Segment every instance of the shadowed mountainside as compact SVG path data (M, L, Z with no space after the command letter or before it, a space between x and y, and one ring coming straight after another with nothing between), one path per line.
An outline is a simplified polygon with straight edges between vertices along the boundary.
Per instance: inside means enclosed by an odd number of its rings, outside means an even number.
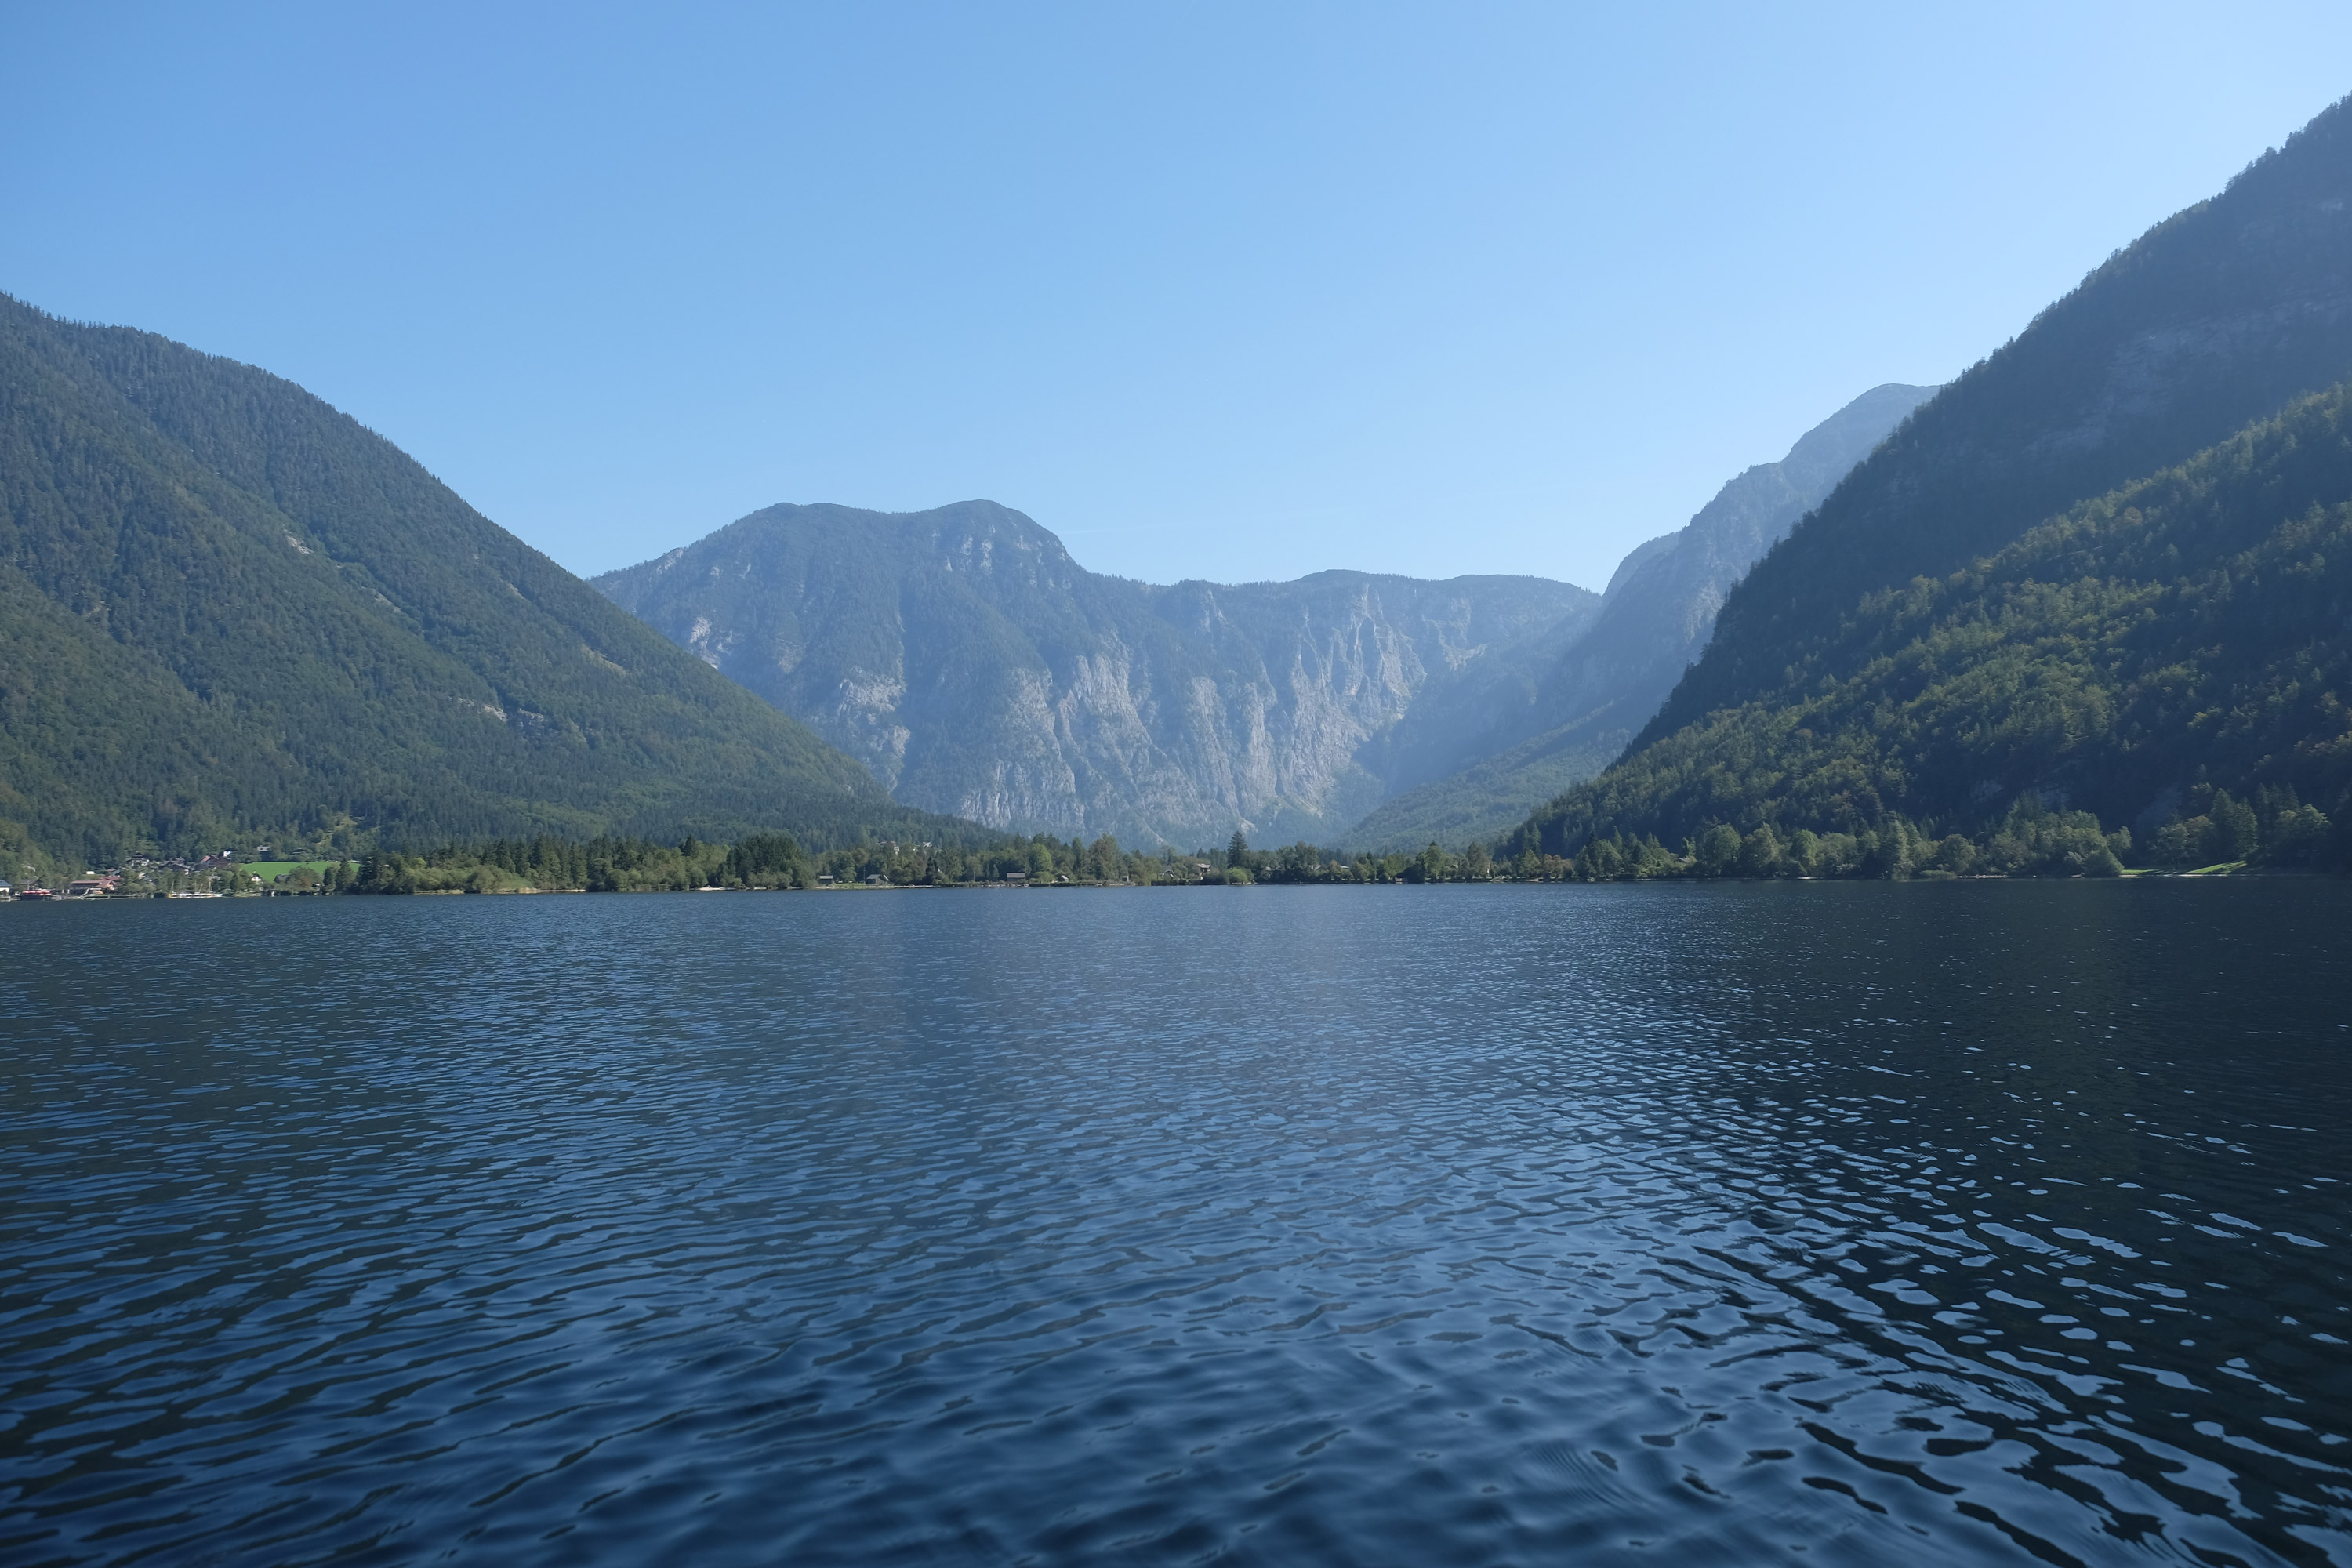
M260 833L343 843L543 832L726 835L780 826L818 840L867 827L947 831L894 805L860 765L680 652L562 568L482 517L393 445L288 381L141 331L68 323L0 295L0 848L28 839L51 853L103 864L137 848L200 848Z
M2352 376L2352 101L2347 100L2247 168L2221 195L2160 223L1925 406L1756 566L1726 600L1712 643L1620 763L1533 816L1527 837L1556 847L1604 832L1672 837L1707 825L1845 829L1896 809L1969 829L1997 819L2020 792L2151 822L2173 802L2226 786L2331 787L2292 757L2336 745L2333 667L2322 657L2344 611L2337 601L2290 592L2288 581L2322 574L2263 500L2261 482L2312 474L2263 444L2326 439L2308 410L2265 434L2263 423L2300 397ZM2094 521L2094 498L2146 482L2223 443L2258 454L2242 476L2209 452L2193 470L2244 563L2199 559L2177 503L2167 503L2168 560L2080 544L2113 532ZM1857 741L1858 719L1840 709L1828 732L1807 716L1848 689L1882 690L1867 723L1886 731L1885 750ZM2152 596L2140 609L2170 657L2152 664L2107 606L2122 584ZM2179 605L2212 593L2263 610L2255 619L2192 616ZM2241 729L2284 750L2259 756L2200 750ZM2274 641L2309 644L2319 662L2291 679ZM1947 664L1964 649L2000 679L1969 686ZM2028 601L2080 582L2082 604L2027 611ZM2243 647L2162 642L2226 626ZM2178 707L2158 688L2202 690L2221 708ZM2237 710L2251 696L2280 710L2265 719ZM2305 498L2323 512L2335 502L2322 483ZM2276 726L2280 713L2310 721L2301 733Z
M1467 767L1386 801L1350 833L1349 841L1376 848L1412 848L1433 840L1450 844L1491 838L1520 823L1533 808L1608 765L1656 710L1707 642L1726 595L1747 570L1937 389L1888 383L1865 393L1802 437L1781 460L1752 467L1729 481L1683 529L1642 544L1619 565L1590 625L1580 628L1538 680L1517 692L1496 689L1486 705L1454 708L1455 725L1475 731L1456 751L1478 758Z
M2242 858L2257 847L2287 863L2341 863L2352 843L2352 397L2341 387L2307 400L2175 468L2073 510L1960 573L1868 596L1849 619L1847 642L1867 656L1843 677L1819 654L1790 674L1790 697L1743 704L1653 744L1537 821L1542 848L1570 854L1593 837L1652 832L1670 842L1719 823L1786 840L1801 830L1856 832L1896 816L1942 828L1989 828L2021 796L2129 825L2144 849L2175 816L2205 824L2254 807L2238 842L2203 853L2203 860Z
M1644 745L1725 707L1778 689L1791 662L1822 651L1835 667L1847 614L1866 593L1959 571L2070 507L2178 463L2352 371L2352 100L2335 106L2232 180L2225 192L2158 224L1956 382L1838 487L1810 521L1764 557L1727 599L1704 657L1637 739Z

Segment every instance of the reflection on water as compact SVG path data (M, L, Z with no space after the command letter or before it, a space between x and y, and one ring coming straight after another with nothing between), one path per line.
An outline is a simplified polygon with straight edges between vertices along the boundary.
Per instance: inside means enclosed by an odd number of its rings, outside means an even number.
M925 1563L2352 1562L2352 1298L2347 1291L2352 887L2300 880L2246 883L1289 889L379 900L1 909L0 1561Z

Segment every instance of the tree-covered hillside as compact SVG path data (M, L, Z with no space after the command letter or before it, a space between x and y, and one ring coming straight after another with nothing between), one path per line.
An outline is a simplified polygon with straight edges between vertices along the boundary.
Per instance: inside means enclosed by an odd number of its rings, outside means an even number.
M1981 833L2001 823L2020 796L2131 825L2139 858L2176 862L2267 854L2275 862L2343 863L2352 824L2352 392L2339 385L2166 471L2075 509L1964 570L1866 595L1767 692L1655 742L1534 818L1520 845L1570 855L1590 840L1651 834L1672 842L1718 829L1852 833L1900 816L1930 831Z
M0 843L28 840L63 858L105 862L144 844L180 849L258 834L393 843L525 832L730 835L786 826L819 842L868 826L933 829L936 825L894 805L863 767L697 662L474 510L391 444L285 380L135 331L68 324L0 295Z
M1785 688L1799 665L1845 678L1869 655L1844 632L1864 596L1960 570L2074 505L2177 463L2352 373L2352 100L2336 105L2240 174L2222 194L2169 218L2113 258L2004 347L1944 389L1749 573L1725 602L1706 652L1634 742L1634 751Z

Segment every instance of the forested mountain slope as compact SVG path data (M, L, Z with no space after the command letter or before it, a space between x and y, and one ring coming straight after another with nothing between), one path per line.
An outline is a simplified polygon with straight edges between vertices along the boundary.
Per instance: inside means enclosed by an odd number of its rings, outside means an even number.
M1478 705L1456 704L1444 710L1473 738L1457 749L1476 757L1467 767L1387 801L1348 835L1349 842L1376 848L1416 848L1433 840L1451 844L1490 839L1565 789L1603 769L1659 707L1707 642L1726 594L1758 559L1937 389L1889 383L1864 394L1800 438L1782 460L1753 466L1730 480L1684 528L1644 543L1628 555L1612 577L1597 613L1525 689L1495 689Z
M1837 488L1817 512L1761 560L1726 600L1707 651L1635 742L1644 746L1722 710L1786 690L1792 666L1850 673L1866 655L1843 640L1853 607L1867 594L1963 569L2069 507L2169 466L2352 373L2352 100L2333 107L2235 178L2222 194L2168 219L2102 266L2004 347L1958 378Z
M1412 747L1393 744L1394 731L1419 713L1490 704L1497 689L1531 684L1590 615L1598 596L1572 585L1529 577L1462 577L1441 583L1339 571L1283 584L1150 585L1086 572L1046 529L993 502L970 501L915 514L884 514L830 505L770 507L663 558L596 579L614 601L868 764L902 802L1003 827L1089 835L1108 831L1131 844L1199 847L1241 830L1256 839L1332 838L1390 791L1394 772L1444 746L1443 725L1427 725Z
M911 822L858 764L686 656L538 552L485 520L391 444L287 381L137 331L68 324L0 295L0 838L29 838L57 855L103 862L142 846L202 848L254 834L383 837L386 842L531 831L730 834L782 826L816 837Z
M1815 725L1782 721L1890 654L1884 618L1890 598L1972 570L2034 527L2111 490L2167 469L2352 374L2352 100L2336 106L2237 177L2224 193L2159 225L1927 404L1753 569L1727 598L1707 650L1618 764L1533 816L1529 834L1551 844L1594 831L1675 834L1723 812L1760 820L1820 809L1841 813L1908 797L1913 784L1794 793L1781 782L1808 775ZM2125 802L2125 785L2052 778L2052 788L2147 821L2155 801ZM1964 797L1979 814L1996 810L2023 765L1971 773ZM1989 711L1974 722L1990 732L2008 721ZM1928 797L1951 811L1948 789Z
M2263 847L2273 859L2343 863L2352 816L2352 397L2339 385L2169 470L2081 506L1959 572L1869 595L1769 695L1735 706L1653 744L1534 820L1523 843L1570 854L1592 838L1652 833L1671 842L1710 826L1851 832L1898 816L1937 832L1986 830L2021 796L2132 825L2142 850L2193 860L2200 828L2170 853L2160 847L2167 822L2245 816L2241 843L2202 852L2219 858Z

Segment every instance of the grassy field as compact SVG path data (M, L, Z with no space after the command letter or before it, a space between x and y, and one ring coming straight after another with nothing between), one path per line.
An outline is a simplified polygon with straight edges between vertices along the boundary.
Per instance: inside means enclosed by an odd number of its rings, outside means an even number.
M266 883L273 881L306 865L315 873L321 875L332 868L336 862L327 861L290 862L287 861L256 861L239 863L239 869L259 878Z

